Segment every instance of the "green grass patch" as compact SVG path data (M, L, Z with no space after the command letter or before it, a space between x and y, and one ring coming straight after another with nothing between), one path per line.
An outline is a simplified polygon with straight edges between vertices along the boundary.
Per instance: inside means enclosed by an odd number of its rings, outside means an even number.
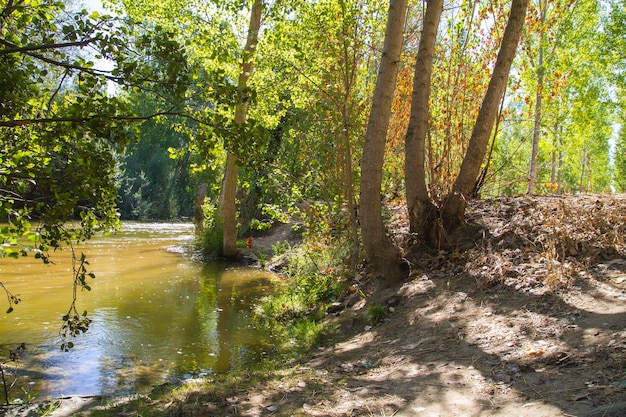
M309 243L294 248L287 245L281 247L281 255L288 258L286 266L282 271L284 278L283 285L274 294L264 298L255 308L253 318L256 326L264 329L273 335L273 339L281 344L276 348L282 355L293 358L307 353L319 346L332 344L335 340L336 330L324 322L328 305L337 300L347 287L342 272L344 268L344 258L336 248L316 243Z
M377 304L368 306L366 316L367 321L370 325L374 325L378 324L384 320L388 315L388 311L386 306Z

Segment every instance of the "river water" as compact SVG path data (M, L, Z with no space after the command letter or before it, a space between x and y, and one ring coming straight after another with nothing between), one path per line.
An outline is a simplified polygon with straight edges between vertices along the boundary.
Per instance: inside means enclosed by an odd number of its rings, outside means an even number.
M12 382L17 375L17 383L10 393L10 398L86 395L115 395L145 392L159 384L216 373L223 373L255 362L272 350L272 338L255 330L250 321L250 310L256 300L270 292L275 276L258 270L200 263L185 255L182 249L193 240L193 225L182 223L124 223L122 233L97 237L75 248L88 256L88 269L97 275L89 284L93 291L80 291L78 295L78 311L87 310L93 322L88 332L72 340L75 346L68 352L61 351L59 333L61 318L68 311L72 292L71 257L68 249L51 253L51 258L55 265L45 265L31 256L17 260L9 258L0 259L0 281L22 300L11 314L4 314L6 308L0 304L0 358L4 363L7 382ZM10 350L18 351L20 357L15 366L9 359ZM23 342L26 349L17 349Z

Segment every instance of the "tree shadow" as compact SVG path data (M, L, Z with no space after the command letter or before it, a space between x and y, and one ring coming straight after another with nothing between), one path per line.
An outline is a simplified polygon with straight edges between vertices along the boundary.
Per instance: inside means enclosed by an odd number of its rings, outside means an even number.
M472 288L473 278L463 273L451 280L441 274L428 280L434 283L429 291L408 295L396 286L394 295L403 294L390 320L364 333L358 328L365 323L361 319L350 320L351 328L342 330L335 345L316 355L304 365L312 370L307 385L315 388L301 394L298 401L286 401L284 391L271 395L267 401L280 405L281 414L304 412L308 415L514 415L518 416L593 415L601 410L608 416L623 415L625 354L624 324L626 320L626 310L604 313L580 308L557 293L537 295L506 286L485 290ZM620 304L603 293L593 294L598 302ZM316 375L325 375L316 382ZM324 386L330 379L332 387Z

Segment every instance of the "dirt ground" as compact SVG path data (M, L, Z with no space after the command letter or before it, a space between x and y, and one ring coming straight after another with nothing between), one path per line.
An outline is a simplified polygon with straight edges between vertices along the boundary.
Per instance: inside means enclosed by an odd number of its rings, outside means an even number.
M354 276L354 290L327 317L337 328L335 338L302 362L287 365L277 376L251 386L244 384L228 398L218 399L192 392L185 401L161 404L163 415L216 416L509 416L530 417L575 416L579 417L626 416L626 196L591 196L501 198L471 202L467 218L481 229L483 238L469 251L429 253L417 250L405 254L412 272L405 282L394 284L377 281L362 273ZM405 209L399 206L393 210L392 223L395 240L405 241L408 233ZM366 319L369 307L385 306L387 317L380 323L371 327ZM255 241L257 251L273 242L269 237L264 241ZM284 237L288 230L284 227L277 236Z
M386 286L358 274L353 283L366 297L355 291L331 317L339 329L335 340L307 360L285 370L280 378L241 391L223 411L232 415L253 416L269 415L292 416L590 416L626 416L626 210L626 196L591 196L505 198L472 202L468 210L468 218L483 229L483 239L465 253L407 254L413 270L407 282ZM365 319L368 305L385 305L389 315L378 325L370 327ZM402 240L408 231L403 208L398 207L392 220L396 239Z

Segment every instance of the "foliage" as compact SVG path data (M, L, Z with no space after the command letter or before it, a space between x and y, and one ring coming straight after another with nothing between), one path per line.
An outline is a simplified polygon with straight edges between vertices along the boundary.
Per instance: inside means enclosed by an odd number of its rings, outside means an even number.
M65 11L65 3L60 1L16 2L10 0L3 5L0 14L0 132L3 138L0 148L0 218L9 224L1 229L0 256L25 256L32 253L37 258L49 263L48 249L74 245L89 238L98 232L107 232L120 226L115 204L116 194L114 153L124 148L136 132L132 124L156 116L152 114L135 115L123 97L110 95L108 82L117 83L121 88L150 89L156 85L175 99L184 91L188 76L185 53L163 28L83 11ZM73 256L74 296L70 310L64 318L63 336L73 336L87 329L89 318L76 312L76 288L89 289L85 277L93 276L85 268L85 258ZM112 70L99 69L94 63L95 59L115 60ZM18 300L7 291L10 311ZM157 113L164 114L162 107Z
M540 2L532 8L528 20L528 29L517 62L517 75L510 88L510 102L502 123L503 129L495 144L491 174L484 195L510 195L524 191L530 156L530 143L524 139L532 135L537 96L542 100L537 182L539 193L562 192L609 192L611 177L609 154L609 141L612 135L613 108L610 90L611 81L607 76L613 72L606 70L607 61L594 58L601 55L607 40L600 32L602 13L595 1L565 2ZM540 68L545 74L541 88L537 93L537 79ZM544 60L539 68L537 55L540 48L544 48ZM540 18L543 10L546 18Z
M285 281L281 289L274 295L265 298L258 304L254 312L254 318L256 325L268 329L278 336L274 339L284 341L282 346L278 346L279 350L290 355L306 352L325 341L332 340L334 329L323 322L327 306L338 298L346 288L341 275L350 250L338 253L333 247L312 243L316 240L311 239L308 244L294 248L285 246L280 249L284 251L282 256L287 258L285 269L282 271Z
M216 184L221 174L221 168L215 164L209 165L204 163L201 156L190 147L191 138L198 130L195 123L180 116L172 116L167 119L156 119L144 121L138 129L137 139L127 146L124 153L118 159L117 188L117 205L122 219L145 220L181 218L193 218L193 203L198 186L202 183ZM155 95L143 92L138 94L129 94L128 99L134 111L141 114L149 114L156 111L164 100ZM216 199L216 186L209 188L208 199Z
M201 253L203 258L208 259L221 255L223 228L221 218L218 214L217 206L209 201L207 201L203 206L205 227L197 238L196 245Z
M276 222L281 223L288 223L290 220L290 214L274 204L260 204L256 207L261 207L260 214L261 219L253 218L250 222L250 229L254 232L264 232L269 230Z
M388 316L387 306L378 304L368 305L366 316L367 322L371 325L375 325L380 323Z

